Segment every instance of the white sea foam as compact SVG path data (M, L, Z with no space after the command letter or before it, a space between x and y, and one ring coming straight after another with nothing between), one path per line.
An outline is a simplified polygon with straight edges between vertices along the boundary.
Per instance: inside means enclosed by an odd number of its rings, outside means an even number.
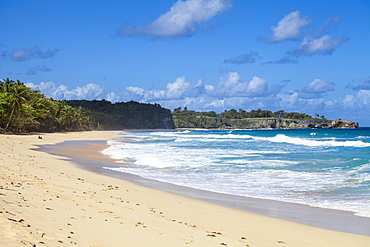
M114 140L109 140L107 141L107 145L115 145L120 144L121 146L122 142L122 141L117 140L113 139Z
M366 143L362 141L359 140L355 141L338 141L334 138L333 138L329 141L316 140L304 138L294 137L290 137L283 134L279 134L274 137L251 137L255 140L266 141L278 143L287 143L291 144L309 146L316 147L320 146L335 147L370 147L370 143Z
M190 132L153 132L149 135L159 137L177 137L187 139L197 139L201 140L212 139L251 139L252 137L248 135L227 134L221 134L223 135L217 134L187 134Z
M370 139L370 136L357 136L359 137L355 137L358 139Z
M353 173L364 172L368 172L370 177L370 163L366 163L366 164L361 165L355 168L355 169L349 172Z
M194 141L196 138L198 141L209 142L219 139L231 140L234 139L253 140L266 141L278 143L286 143L298 145L302 145L315 147L319 146L336 147L370 147L370 143L364 142L360 140L352 141L347 140L345 141L339 141L339 139L334 137L329 138L313 139L294 137L290 137L283 134L279 134L273 137L261 137L249 135L227 134L220 135L216 134L208 134L204 135L200 134L188 134L188 132L184 135L185 132L160 132L156 133L150 133L154 136L171 137L177 137L176 142L187 142ZM317 133L310 133L311 136L315 136Z
M195 188L238 195L300 203L318 207L325 207L352 211L359 215L370 217L370 197L365 191L369 189L370 173L370 145L365 138L347 138L338 132L333 135L324 132L289 132L283 131L276 133L268 131L218 131L171 131L169 132L152 132L132 133L133 137L126 143L121 144L119 139L108 143L110 146L103 153L129 164L122 167L106 168L111 170L135 174L144 177ZM327 149L323 152L321 147L337 147L332 149Z
M241 159L236 159L238 160L233 159L235 160L229 160L225 161L225 163L230 164L236 164L241 165L239 164L244 164L243 168L244 167L248 167L252 168L257 167L278 167L290 165L299 164L299 162L295 162L286 160L257 160L253 161ZM238 166L241 167L243 166Z

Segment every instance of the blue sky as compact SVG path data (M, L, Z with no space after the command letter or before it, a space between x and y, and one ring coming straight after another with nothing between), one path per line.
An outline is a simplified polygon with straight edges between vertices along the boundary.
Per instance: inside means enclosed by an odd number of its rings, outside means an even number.
M18 79L54 99L106 99L113 102L133 100L150 103L158 103L167 108L186 107L193 110L222 112L226 109L255 109L296 111L312 115L316 113L331 119L345 119L360 122L360 126L370 126L370 0L291 0L181 0L134 0L0 0L0 78Z

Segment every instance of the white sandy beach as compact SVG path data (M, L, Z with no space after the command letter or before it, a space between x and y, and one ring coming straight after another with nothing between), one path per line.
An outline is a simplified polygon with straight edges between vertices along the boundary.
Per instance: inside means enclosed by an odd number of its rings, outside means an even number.
M116 137L113 131L93 131L87 132L42 134L43 139L38 139L38 135L0 135L1 148L0 153L0 246L139 246L264 246L359 246L370 246L370 237L366 236L327 230L229 208L137 185L133 183L80 169L69 160L33 149L38 145L54 144L70 140L108 140ZM84 154L92 159L110 160L99 153L105 146L91 144L91 148Z

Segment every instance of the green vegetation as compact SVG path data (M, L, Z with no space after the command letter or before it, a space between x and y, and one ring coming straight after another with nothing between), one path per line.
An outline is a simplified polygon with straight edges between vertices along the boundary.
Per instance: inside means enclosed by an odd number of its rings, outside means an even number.
M295 112L288 113L282 110L275 112L259 109L248 112L241 109L237 110L233 109L225 111L219 114L213 111L205 112L199 112L188 110L185 106L184 110L177 108L171 114L170 110L163 108L158 104L147 104L131 101L114 103L104 100L95 100L91 101L83 100L58 101L47 98L38 91L32 90L19 81L13 81L8 78L0 82L0 132L14 132L18 133L27 132L46 132L75 131L95 129L104 129L108 130L119 129L172 129L176 128L239 129L270 128L321 128L348 127L346 121L340 121L334 126L330 124L330 120L326 120L324 116L314 115L318 118L313 118L309 115Z
M114 103L104 100L99 100L88 101L84 100L58 101L47 98L38 91L30 89L17 79L16 83L8 78L4 80L0 80L0 132L13 132L17 133L36 132L48 132L75 131L95 129L173 129L174 127L170 110L162 108L159 104L145 104L132 101L125 103Z
M275 112L264 110L259 109L248 112L241 109L238 111L234 109L229 110L218 114L213 111L207 112L199 112L187 110L186 107L183 111L181 108L182 107L174 109L172 113L174 123L177 128L205 128L209 129L214 128L258 128L258 124L256 120L270 119L281 120L287 120L289 124L289 120L315 120L310 116L306 114L294 112L288 113L282 110Z
M95 100L91 101L83 100L72 100L70 101L66 101L68 105L75 107L81 107L86 110L87 115L94 122L94 128L101 129L173 129L175 127L172 120L171 111L162 107L158 104L145 104L132 101L124 103L125 102L112 103L105 100Z
M47 98L38 91L29 89L20 80L14 81L7 78L2 81L0 79L0 132L14 132L18 133L27 132L46 132L67 131L86 130L91 128L91 121L84 113L82 108L71 107L63 101L57 101Z

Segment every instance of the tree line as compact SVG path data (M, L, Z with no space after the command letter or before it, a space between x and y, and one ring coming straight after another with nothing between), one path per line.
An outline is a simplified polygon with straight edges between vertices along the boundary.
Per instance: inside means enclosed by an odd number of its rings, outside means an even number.
M233 126L242 127L247 124L247 119L267 118L284 119L312 119L312 117L303 113L279 111L273 112L266 110L253 110L248 112L242 109L236 110L235 109L227 110L219 114L213 111L203 112L198 112L179 107L172 112L168 109L163 108L158 104L146 104L133 101L112 103L105 100L64 100L60 101L47 98L37 90L32 90L19 80L14 81L7 78L0 81L0 132L48 132L75 131L97 129L162 129L187 128L223 128ZM315 117L320 117L316 113ZM325 119L323 115L321 119Z
M94 100L90 101L86 100L68 100L67 104L74 107L82 107L93 122L95 128L108 130L123 129L174 129L175 127L172 118L171 111L162 107L158 104L151 104L141 103L133 101L112 103L105 100Z
M105 100L94 100L90 101L84 100L64 100L60 101L47 98L37 90L32 90L19 80L14 81L7 78L0 81L0 133L11 132L19 133L26 132L48 132L75 131L97 129L171 129L175 128L172 119L171 111L162 107L158 104L147 104L131 101L126 103L122 102L112 103Z
M85 130L90 129L92 123L89 117L84 112L83 108L79 107L71 107L64 101L57 101L46 97L37 90L32 90L19 80L14 81L7 78L0 81L0 132L14 132L18 133L27 132L49 132L68 131Z
M242 128L248 125L247 119L279 119L302 120L309 120L313 119L311 116L304 113L292 112L286 112L281 110L274 112L271 111L258 109L259 110L252 110L248 112L242 109L236 110L235 109L227 110L219 114L213 111L203 112L199 112L188 110L185 106L184 110L180 107L175 109L172 113L174 122L176 127L181 128L228 128L231 126L238 126L238 128Z

